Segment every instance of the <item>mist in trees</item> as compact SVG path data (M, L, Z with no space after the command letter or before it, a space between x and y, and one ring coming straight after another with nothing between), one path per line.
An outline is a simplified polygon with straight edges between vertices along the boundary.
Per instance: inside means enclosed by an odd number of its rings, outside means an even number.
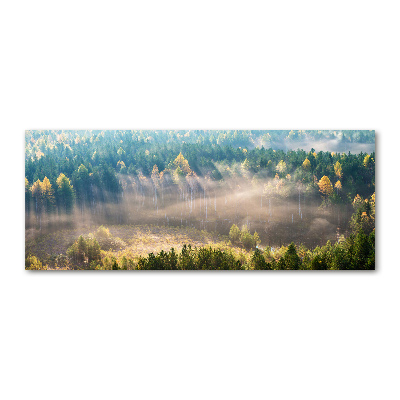
M255 249L259 246L279 247L292 242L296 245L324 246L328 239L333 243L362 231L368 236L375 230L375 136L373 131L161 131L27 131L25 139L25 202L26 228L40 234L61 228L91 224L147 224L176 227L187 227L216 232L230 238L233 244L237 244L248 250ZM281 263L295 269L297 262L292 247ZM82 261L83 243L78 244L75 259Z

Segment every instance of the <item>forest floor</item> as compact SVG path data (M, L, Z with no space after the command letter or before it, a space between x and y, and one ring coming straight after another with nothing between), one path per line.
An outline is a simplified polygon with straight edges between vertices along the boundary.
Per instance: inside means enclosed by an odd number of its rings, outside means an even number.
M217 247L223 249L229 248L238 254L242 254L242 257L248 257L247 252L242 248L234 246L230 243L228 237L212 232L184 227L165 227L146 225L106 225L110 233L117 240L118 248L110 249L103 249L103 256L114 256L118 258L124 256L136 260L141 256L146 256L151 252L155 254L163 250L168 251L172 248L179 252L184 244L194 247L202 247L206 246ZM65 256L68 249L80 235L86 236L96 231L99 226L91 226L72 229L65 229L36 236L38 231L26 230L25 235L25 251L26 255L34 255L38 258L51 269L55 269L56 258L61 255Z

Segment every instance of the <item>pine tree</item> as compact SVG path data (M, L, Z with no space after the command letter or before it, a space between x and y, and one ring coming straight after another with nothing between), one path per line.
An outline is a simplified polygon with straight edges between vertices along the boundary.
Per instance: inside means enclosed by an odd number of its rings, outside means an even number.
M263 270L270 269L270 265L267 263L263 255L259 249L256 249L253 254L251 259L250 264L253 268L255 270Z
M61 173L56 181L57 185L57 197L59 206L59 210L65 211L67 213L71 213L73 207L75 196L74 188L71 184L69 179L65 175Z
M288 246L288 248L283 258L284 264L286 269L292 270L296 270L300 269L301 261L301 260L297 253L296 248L293 242Z
M89 196L90 190L90 177L89 172L85 165L81 164L75 172L73 173L72 178L74 185L77 201L81 207L81 211L83 212L84 205L89 202L90 194Z

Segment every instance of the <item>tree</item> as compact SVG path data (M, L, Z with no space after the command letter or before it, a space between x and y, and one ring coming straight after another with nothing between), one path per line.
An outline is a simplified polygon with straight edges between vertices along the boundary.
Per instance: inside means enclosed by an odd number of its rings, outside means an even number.
M325 177L324 175L318 183L319 189L319 190L324 197L326 198L333 193L333 187L331 182L329 178L325 175Z
M374 234L369 241L369 238L361 229L355 237L354 245L353 268L356 269L375 269L375 241Z
M117 169L121 174L125 174L127 173L127 169L125 164L124 161L119 160L117 163Z
M299 269L301 264L301 260L297 253L296 248L293 242L288 246L288 248L283 258L283 262L285 269L292 270L297 270Z
M125 155L125 152L123 148L121 147L120 147L117 152L118 156L121 157L124 153Z
M154 205L157 210L157 214L158 212L158 204L157 189L159 188L160 184L160 175L159 170L156 164L155 164L152 171L151 178L153 182L154 192Z
M250 164L247 158L246 158L241 165L242 171L243 169L244 174L248 173L248 172L250 168Z
M339 161L337 161L334 166L334 170L335 174L338 178L339 179L341 179L343 175L342 170L342 166Z
M375 227L375 192L370 199L364 199L358 195L353 199L353 205L355 212L351 217L350 222L350 226L352 230L355 234L361 231L365 232L367 234L371 233Z
M186 175L190 173L191 171L191 169L188 162L182 154L181 152L180 152L173 162L173 166L174 164L175 168L179 168L182 173Z
M311 164L308 158L306 158L303 163L302 166L303 169L307 171L310 171L311 169Z
M42 215L44 208L44 200L42 183L41 182L39 178L37 181L33 183L30 190L31 192L32 198L34 199L36 218L39 219L39 225L41 231L42 225Z
M253 268L255 270L264 270L271 269L270 264L266 262L266 261L263 255L259 249L256 249L253 254L251 259L250 264Z
M371 157L368 153L364 158L363 163L363 165L367 168L368 168L371 162Z
M375 191L371 196L369 201L370 207L370 212L371 218L373 218L375 224Z
M250 233L246 225L245 224L242 228L240 235L240 240L242 244L246 250L249 250L254 247L254 239L252 235Z
M238 242L240 239L240 230L236 224L233 224L231 228L230 227L229 237L231 241L233 244Z
M47 266L43 266L42 263L36 256L31 255L27 257L25 261L25 269L28 270L47 270Z
M25 176L25 210L29 215L30 210L31 194L29 182Z
M255 247L259 245L261 242L260 238L257 232L255 232L253 236L254 243Z
M340 181L341 180L338 180L335 185L334 187L336 188L337 194L338 196L339 192L340 191L342 190L342 185Z
M75 196L75 192L73 187L70 182L69 178L67 178L62 172L56 180L57 186L57 197L60 211L62 210L67 213L71 213L73 207Z
M101 257L100 246L95 238L89 238L85 239L81 234L79 237L67 251L67 256L75 263L75 267L78 267L80 265L85 265L87 268L93 261L96 263L101 261Z
M352 203L354 209L357 210L364 205L364 199L358 194L357 194L354 199Z
M54 191L50 182L48 178L45 176L42 183L41 183L44 208L45 212L49 212L53 210L54 206Z
M310 264L310 268L313 270L325 270L329 268L327 261L327 257L323 253L321 254L316 254L311 260Z
M286 163L282 160L280 160L276 167L276 171L278 172L280 176L284 176L286 175L287 167Z
M106 191L109 196L110 200L114 201L118 201L118 195L121 193L122 189L121 185L117 177L114 169L109 166L103 166L100 171L101 175L101 182L102 188Z
M40 179L37 180L37 181L33 183L30 189L32 196L35 202L35 210L37 214L41 213L43 208L43 204L42 187Z
M84 204L89 201L90 181L90 177L89 172L86 166L81 164L76 171L73 172L72 179L73 181L77 200L81 206L81 210L83 211Z

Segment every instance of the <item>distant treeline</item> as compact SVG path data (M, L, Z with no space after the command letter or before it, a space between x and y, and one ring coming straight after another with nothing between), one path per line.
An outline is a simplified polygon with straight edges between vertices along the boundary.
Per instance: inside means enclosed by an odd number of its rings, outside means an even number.
M309 141L311 145L306 151L311 150L312 143L330 139L342 142L357 143L374 143L375 139L374 131L232 131L193 131L27 131L25 143L26 176L29 182L47 177L53 182L61 172L70 178L82 163L87 167L110 166L117 172L136 173L140 172L149 177L155 164L160 172L180 153L187 159L193 171L200 176L216 170L213 162L243 162L247 157L253 171L263 168L272 156L271 152L265 154L263 150L270 148L274 150L282 150L269 145L272 143L288 140L295 142ZM283 157L284 152L280 151L274 158L279 162ZM245 153L250 150L258 148L259 152Z

